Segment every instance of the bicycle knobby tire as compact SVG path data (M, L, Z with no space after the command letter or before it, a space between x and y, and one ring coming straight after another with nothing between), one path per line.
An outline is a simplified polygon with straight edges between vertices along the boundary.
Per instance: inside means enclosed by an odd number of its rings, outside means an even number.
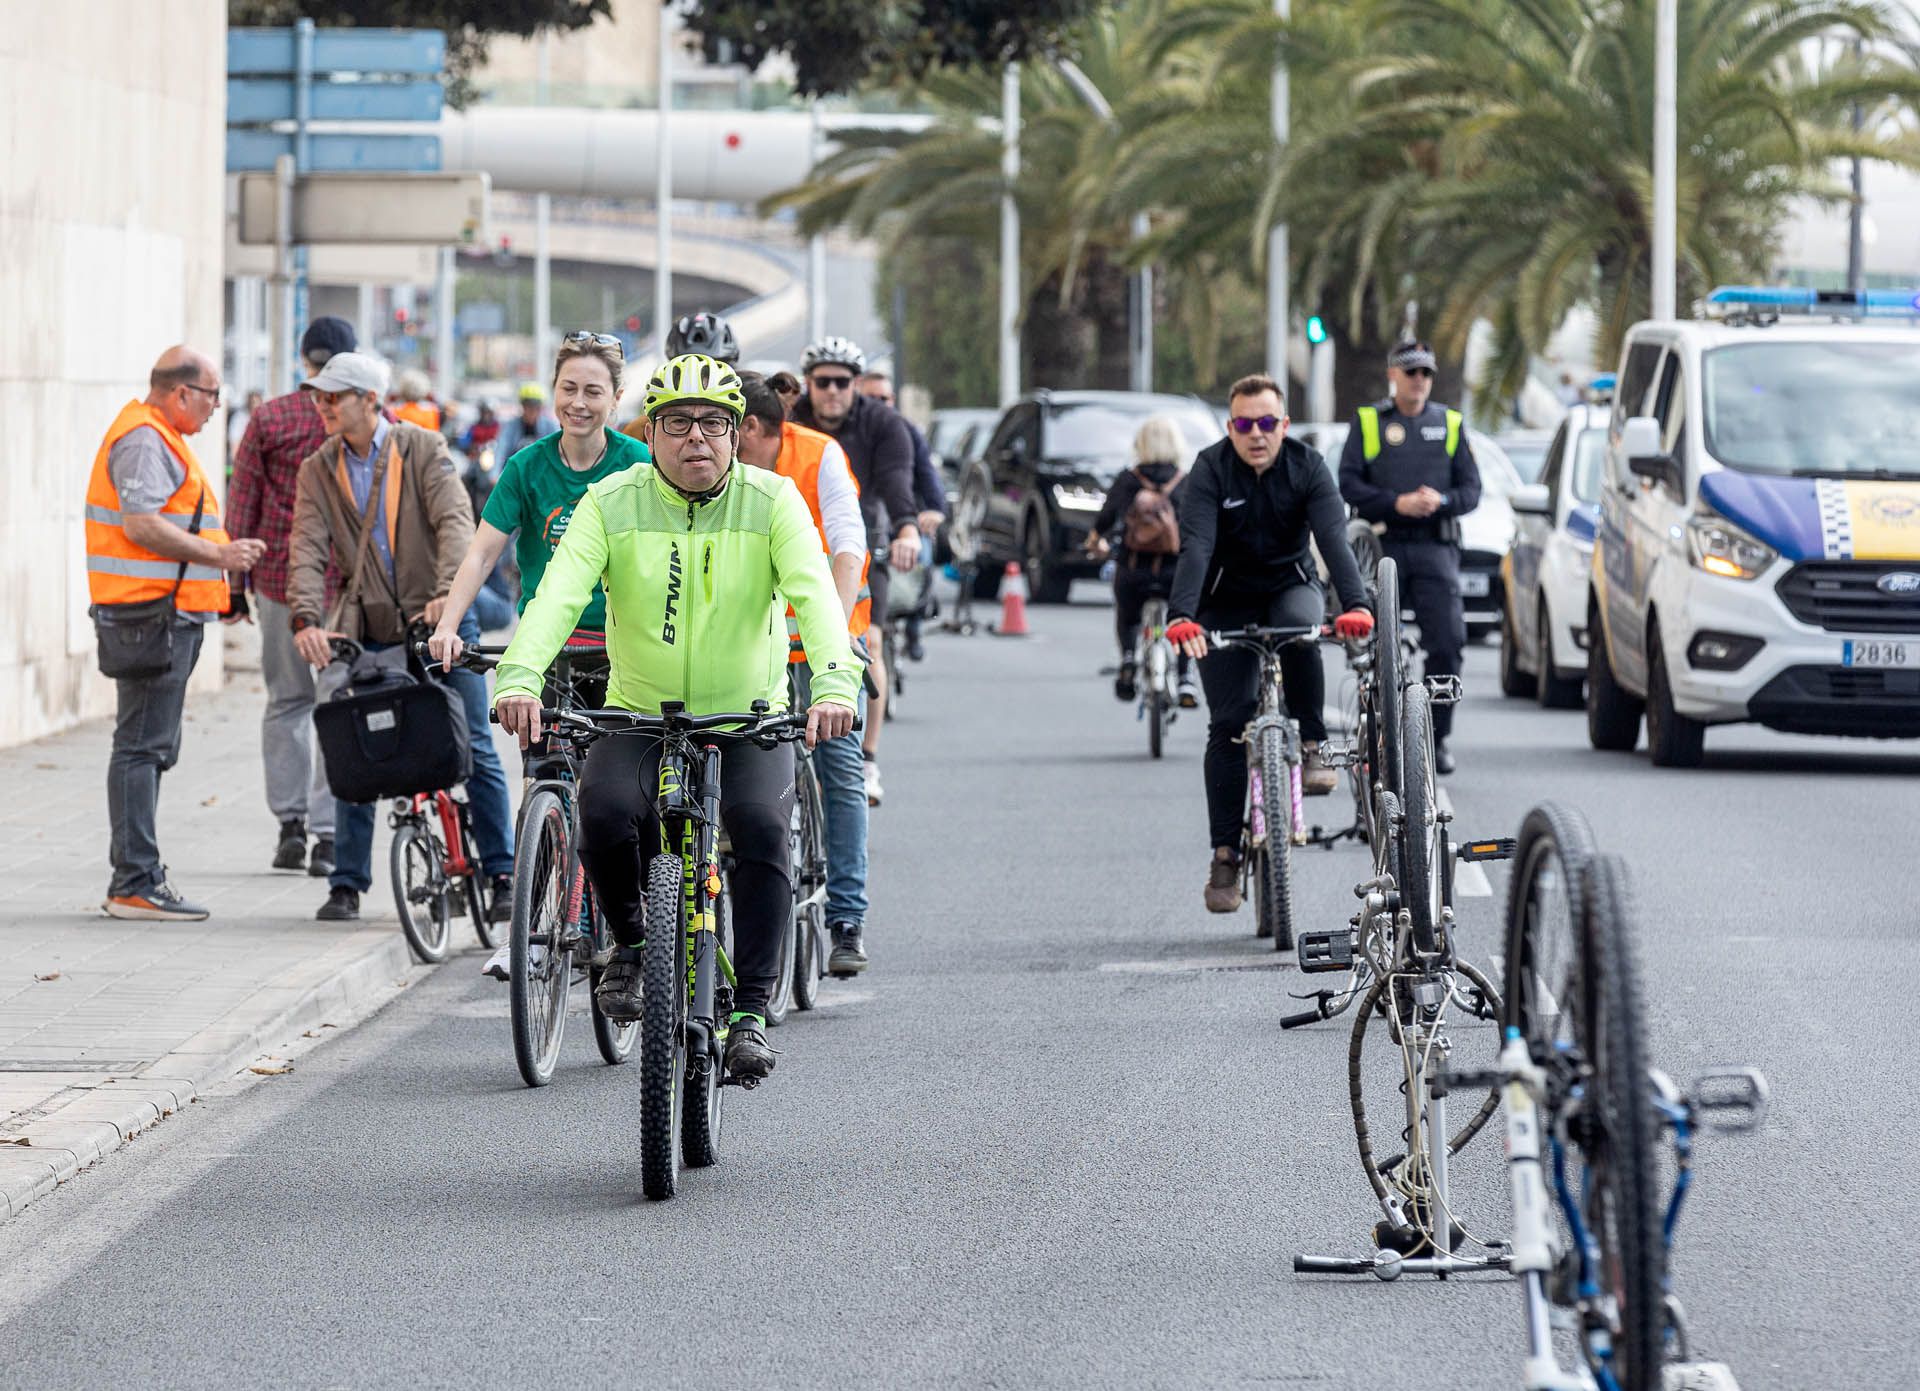
M648 1199L661 1200L675 1195L679 1173L680 1103L685 1072L687 987L685 979L682 912L683 870L680 858L662 853L649 861L646 887L645 936L642 951L641 1089L641 1160L643 1189Z
M1261 732L1258 741L1258 756L1261 778L1262 808L1265 827L1265 854L1256 862L1254 881L1256 911L1260 937L1272 936L1276 951L1287 952L1294 950L1294 936L1290 865L1292 827L1291 804L1291 768L1286 758L1282 733L1271 726Z
M1400 630L1401 599L1396 561L1382 557L1375 571L1376 603L1376 623L1373 635L1375 692L1373 701L1380 748L1376 779L1398 798L1402 794L1403 758L1401 720L1404 675L1401 667Z

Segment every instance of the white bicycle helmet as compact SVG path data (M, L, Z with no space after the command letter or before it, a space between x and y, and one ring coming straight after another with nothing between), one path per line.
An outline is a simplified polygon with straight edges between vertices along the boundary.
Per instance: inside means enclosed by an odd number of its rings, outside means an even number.
M809 373L818 365L836 365L848 367L857 374L865 372L866 358L860 347L850 339L838 336L828 336L808 346L801 359L802 375Z

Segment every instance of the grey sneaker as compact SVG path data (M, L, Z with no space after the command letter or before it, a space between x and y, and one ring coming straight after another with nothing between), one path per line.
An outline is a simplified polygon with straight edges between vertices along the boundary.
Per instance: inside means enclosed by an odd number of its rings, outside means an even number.
M196 921L208 919L210 910L182 898L167 881L163 881L143 891L111 896L101 904L107 916L130 920L175 921Z
M735 1016L730 1025L723 1059L728 1074L734 1077L764 1079L775 1067L775 1052L768 1046L763 1023L756 1015L743 1014Z
M862 939L862 929L859 925L841 924L831 926L832 946L828 963L829 974L841 978L849 978L865 970L869 963Z
M641 947L623 947L616 948L595 989L595 1000L603 1016L614 1024L636 1023L642 1016Z

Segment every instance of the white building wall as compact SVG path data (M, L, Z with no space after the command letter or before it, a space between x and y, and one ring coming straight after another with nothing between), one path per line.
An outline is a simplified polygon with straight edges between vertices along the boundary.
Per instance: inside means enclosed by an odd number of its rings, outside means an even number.
M84 565L82 510L91 463L105 429L128 398L144 396L151 362L171 343L186 342L219 359L221 347L225 6L208 0L100 0L53 4L0 0L0 369L0 428L9 446L0 473L0 746L19 742L113 710L113 688L95 669ZM192 442L211 478L223 480L225 416L218 413ZM208 643L196 674L196 689L215 689L223 679L220 644Z

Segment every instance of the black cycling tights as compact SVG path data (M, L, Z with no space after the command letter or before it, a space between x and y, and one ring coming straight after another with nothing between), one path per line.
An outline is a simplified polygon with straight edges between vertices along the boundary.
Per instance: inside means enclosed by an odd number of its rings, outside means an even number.
M732 959L737 975L734 1009L764 1016L778 974L781 932L788 930L792 911L789 859L789 831L794 792L794 752L785 743L770 749L734 743L724 751L722 769L722 821L731 844ZM603 737L592 746L580 781L581 857L616 939L624 946L637 946L643 939L645 863L660 850L660 823L654 812L661 741L651 736Z

